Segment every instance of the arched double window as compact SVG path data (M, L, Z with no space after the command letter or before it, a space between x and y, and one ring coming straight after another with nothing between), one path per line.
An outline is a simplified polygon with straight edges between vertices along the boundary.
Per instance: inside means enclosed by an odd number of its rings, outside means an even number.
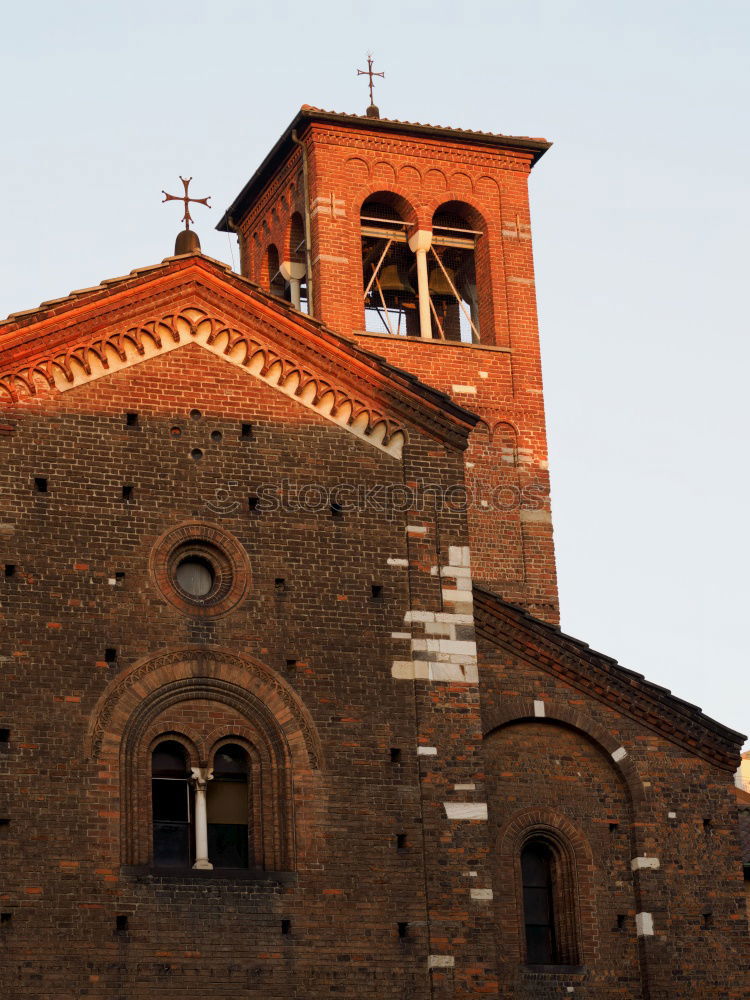
M412 214L400 197L388 192L378 192L365 200L360 212L362 269L366 331L474 343L480 340L475 249L482 232L477 228L476 213L468 206L458 202L446 202L433 213L431 231L413 232L414 222L406 217Z
M174 739L165 739L157 744L152 753L152 799L153 863L155 867L186 868L245 869L253 866L253 854L250 844L250 807L248 753L241 745L231 742L220 745L214 754L211 768L191 767L186 747Z
M578 966L580 959L578 941L577 898L574 859L564 843L556 838L540 834L533 834L524 841L520 858L526 964Z

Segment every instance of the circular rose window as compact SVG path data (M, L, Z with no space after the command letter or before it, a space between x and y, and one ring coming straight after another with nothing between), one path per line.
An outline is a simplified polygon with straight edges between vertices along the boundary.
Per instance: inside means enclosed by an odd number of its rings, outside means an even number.
M158 589L170 603L184 613L193 617L220 616L229 613L245 598L248 589L250 573L248 557L241 543L226 531L210 523L192 522L171 529L161 536L152 550L150 568L153 580Z

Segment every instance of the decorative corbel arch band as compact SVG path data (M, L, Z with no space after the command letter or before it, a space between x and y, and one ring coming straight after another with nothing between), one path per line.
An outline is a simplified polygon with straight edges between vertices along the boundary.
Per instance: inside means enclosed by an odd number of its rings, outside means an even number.
M264 342L256 332L241 332L223 320L197 308L188 308L130 328L94 338L46 358L41 358L10 371L0 371L0 391L13 403L22 394L35 395L37 380L60 391L68 390L193 343L247 372L375 447L397 458L401 457L406 431L400 423L372 404L353 395L349 390L297 360L280 353L270 342Z
M322 762L321 746L311 717L294 691L275 672L255 659L216 647L185 647L165 650L139 661L123 672L108 685L94 708L87 731L86 752L95 759L105 754L118 753L125 732L139 714L145 701L158 701L162 690L177 683L185 683L194 688L197 694L210 689L221 700L234 699L231 703L252 717L257 716L257 705L263 705L267 715L272 716L283 738L296 773L320 769Z
M487 738L495 730L514 723L527 721L559 723L578 731L598 748L619 776L629 794L634 810L645 805L644 785L631 756L617 739L581 709L573 709L561 702L544 699L544 714L540 717L537 707L538 703L531 698L506 696L501 703L483 709L483 737Z

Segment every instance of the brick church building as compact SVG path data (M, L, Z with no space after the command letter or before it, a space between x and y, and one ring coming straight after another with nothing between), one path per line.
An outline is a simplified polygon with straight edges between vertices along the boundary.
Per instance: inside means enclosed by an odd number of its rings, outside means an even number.
M18 998L341 1000L452 1000L456 998L748 998L748 944L733 780L743 736L559 629L527 183L549 144L542 140L469 131L327 112L304 105L218 224L240 242L240 273L202 254L193 230L180 233L174 256L0 322L0 846L0 996Z

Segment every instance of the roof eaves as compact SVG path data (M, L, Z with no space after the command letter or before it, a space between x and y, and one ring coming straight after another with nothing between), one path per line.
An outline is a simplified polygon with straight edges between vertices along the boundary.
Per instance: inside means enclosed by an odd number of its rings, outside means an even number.
M253 192L260 189L286 155L292 140L292 134L305 123L315 121L344 124L349 127L420 135L449 141L518 149L532 154L532 167L553 144L546 139L516 136L383 118L370 118L366 116L334 112L303 105L264 159L221 218L216 227L219 231L230 232L234 230L235 215L244 209Z

